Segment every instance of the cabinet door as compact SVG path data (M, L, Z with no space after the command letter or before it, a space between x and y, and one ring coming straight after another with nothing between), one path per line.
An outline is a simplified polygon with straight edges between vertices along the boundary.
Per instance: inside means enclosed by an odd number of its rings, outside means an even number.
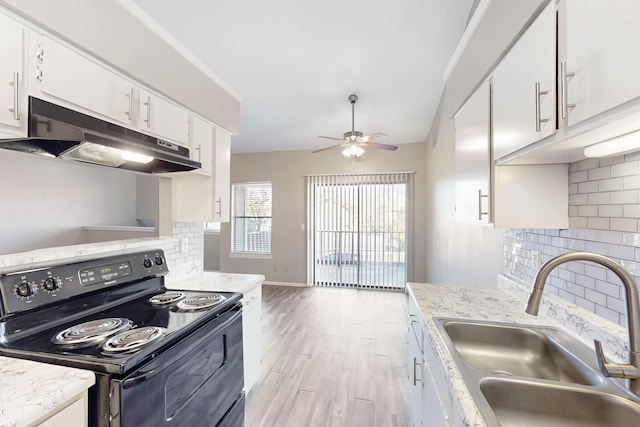
M466 103L455 119L455 168L456 190L456 219L461 222L482 223L489 223L488 206L489 208L490 170L491 165L490 148L490 85L488 81L481 85Z
M447 414L442 404L432 375L429 367L427 363L425 363L424 370L424 381L422 405L422 417L424 426L445 427L448 425Z
M423 339L415 335L413 326L409 326L409 343L407 357L408 379L409 387L408 398L410 417L410 425L417 427L422 426L422 411L423 367L424 366L422 353L419 342ZM415 330L419 330L417 327Z
M12 127L21 127L23 122L22 118L26 115L26 106L21 104L27 99L23 96L24 91L23 80L23 27L19 24L3 14L0 14L0 36L2 40L0 46L0 124ZM12 133L15 130L9 129Z
M153 134L184 146L188 146L189 142L189 115L188 111L158 96L145 91L140 91L139 107L140 113L137 127L144 132Z
M226 131L216 127L215 132L214 167L215 183L214 200L215 206L214 221L219 222L228 222L230 215L230 159L231 155L230 138L230 134Z
M640 96L640 59L636 53L640 42L640 32L637 25L640 20L640 1L632 0L566 0L566 68L568 73L576 73L573 77L566 78L568 103L576 106L568 109L568 125L574 124Z
M132 83L77 52L51 39L44 37L42 51L42 68L41 89L44 93L104 116L129 126L133 124L135 88Z
M58 427L62 426L69 427L86 427L88 422L87 405L87 400L85 396L73 403L43 422L37 425L40 427Z
M212 174L213 158L213 138L214 126L210 123L196 116L191 116L189 127L189 141L190 155L191 159L200 162L202 166L201 168L192 172L209 176Z
M551 1L498 65L493 74L492 89L493 158L496 159L554 133L556 128L555 98L556 74L555 64L556 58L555 4Z

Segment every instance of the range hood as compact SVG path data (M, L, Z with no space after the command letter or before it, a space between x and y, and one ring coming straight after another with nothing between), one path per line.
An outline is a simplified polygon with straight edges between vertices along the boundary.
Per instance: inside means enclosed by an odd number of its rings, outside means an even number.
M114 124L46 101L33 97L29 97L28 138L0 140L0 148L77 161L146 173L161 173L187 171L200 168L202 164L189 159L189 150L185 147Z

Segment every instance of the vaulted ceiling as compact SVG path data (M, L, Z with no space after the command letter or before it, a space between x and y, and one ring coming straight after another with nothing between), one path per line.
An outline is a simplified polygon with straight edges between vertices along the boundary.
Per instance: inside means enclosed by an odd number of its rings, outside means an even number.
M320 135L340 137L351 128L351 106L347 97L354 92L359 96L355 111L355 128L364 133L385 132L389 137L379 142L399 144L425 141L428 134L444 85L443 72L463 32L474 4L474 0L329 0L317 1L283 0L183 0L135 0L135 2L242 97L240 134L232 137L232 151L237 153L294 150L310 150L332 145L331 141L316 138Z

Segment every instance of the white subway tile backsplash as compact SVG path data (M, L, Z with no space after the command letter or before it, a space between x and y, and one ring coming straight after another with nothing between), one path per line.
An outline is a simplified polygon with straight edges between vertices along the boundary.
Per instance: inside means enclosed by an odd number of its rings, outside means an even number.
M585 182L582 182L577 184L578 193L580 194L587 193L594 193L599 191L599 182L597 181L589 181Z
M588 181L588 173L585 169L585 171L574 172L569 174L569 183L578 183Z
M638 203L639 199L639 192L636 190L628 190L626 191L618 191L609 193L610 195L610 204L633 204Z
M594 169L600 167L601 165L598 159L596 158L587 158L589 159L584 159L575 163L576 167L576 170L581 171L586 171L590 169Z
M640 163L637 161L631 161L610 166L611 170L611 176L614 177L633 175L637 175L640 171L639 166Z
M619 218L623 216L623 205L599 205L598 208L598 216L600 217L615 218Z
M591 217L587 218L587 227L592 229L605 230L609 230L609 218L598 218Z
M623 184L624 190L627 190L640 189L640 175L634 175L630 176L625 176L623 179Z
M593 181L605 179L611 177L611 167L609 166L604 166L606 167L602 167L588 170L588 179L589 181Z
M617 191L624 190L624 178L615 178L603 179L598 182L598 187L599 191Z
M589 205L609 205L611 198L611 193L607 192L590 192L587 196L587 201ZM595 191L597 191L597 187L596 189Z
M505 230L504 259L504 271L530 283L536 272L531 265L531 250L539 250L543 255L543 262L554 256L570 251L588 251L607 255L623 265L636 277L640 277L640 151L630 155L599 159L586 159L569 165L569 229L564 230L512 229ZM616 323L623 325L626 320L624 313L624 294L619 278L612 272L596 264L574 262L564 264L555 269L548 281L548 292L554 293L565 299Z
M638 224L638 220L630 218L610 218L610 229L613 230L627 232L635 232L639 230L637 228Z

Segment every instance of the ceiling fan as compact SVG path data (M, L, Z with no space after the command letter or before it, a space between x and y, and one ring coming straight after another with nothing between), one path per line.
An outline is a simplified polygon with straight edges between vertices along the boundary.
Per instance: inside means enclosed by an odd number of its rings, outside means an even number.
M345 156L355 158L361 156L364 152L364 148L384 149L385 150L394 151L398 149L397 146L372 142L372 140L386 138L386 134L378 132L369 135L365 135L361 132L355 130L354 120L355 110L355 104L358 99L357 95L353 94L348 97L352 107L352 127L351 131L345 132L342 138L323 136L318 136L321 138L342 141L342 143L316 150L311 153L315 153L334 148L344 148L343 153Z

